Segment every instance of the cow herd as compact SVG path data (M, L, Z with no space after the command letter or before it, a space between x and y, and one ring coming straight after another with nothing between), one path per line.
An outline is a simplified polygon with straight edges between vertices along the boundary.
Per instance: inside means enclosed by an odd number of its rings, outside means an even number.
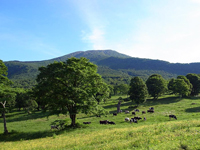
M133 118L129 118L127 117L124 119L126 123L127 122L134 123L138 123L139 120L142 120L142 118L138 116L135 116L136 114L136 112L140 112L140 111L139 109L135 109L132 113L132 115L134 115L134 117ZM100 120L99 123L102 124L108 124L115 125L115 122L106 120ZM154 109L155 108L151 107L146 111L142 111L142 115L147 113L154 113ZM177 120L177 117L175 115L171 114L170 116L169 114L169 118L171 121L171 117L172 118ZM52 125L51 128L52 129L58 129L58 126L56 126ZM129 114L130 112L127 110L125 110L125 114ZM91 124L91 122L83 122L83 124ZM117 113L113 113L113 116L117 116ZM146 121L146 117L143 117L143 120ZM121 113L124 111L120 110L120 114Z
M131 118L126 117L125 120L127 122L134 123L138 123L138 121L144 119L142 120L146 121L146 117L140 118L142 117L136 116L135 116L137 112L141 112L140 111L139 109L135 109L132 113L132 115L135 115L133 116L135 117ZM111 124L115 125L115 122L106 120L100 120L99 123L102 124ZM142 111L142 113L141 111L142 115L147 113L154 113L154 107L150 107L147 111ZM169 115L169 119L170 119L172 118L177 119L175 115ZM127 110L124 111L125 115L126 114L128 114L131 112ZM113 116L117 116L117 113L113 113ZM124 112L121 110L120 109L120 113ZM84 124L86 124L85 122Z

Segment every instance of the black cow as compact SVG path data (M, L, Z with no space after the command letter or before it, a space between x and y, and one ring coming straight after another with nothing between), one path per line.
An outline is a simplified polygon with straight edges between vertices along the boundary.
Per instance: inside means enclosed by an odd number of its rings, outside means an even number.
M108 124L112 124L114 125L116 124L112 121L108 121Z
M139 120L143 118L140 117L135 117L130 119L134 119Z
M130 123L135 122L133 123L138 123L137 119L131 118L130 121Z
M152 113L154 113L154 110L147 110L147 112Z
M117 116L117 113L113 113L113 116Z
M136 115L136 113L134 112L132 112L132 115Z
M146 114L146 111L142 111L142 114Z
M108 124L108 120L103 120L105 121L100 121L100 124Z
M177 120L177 117L174 115L169 115L169 119L173 118Z
M91 122L83 122L83 124L91 124Z

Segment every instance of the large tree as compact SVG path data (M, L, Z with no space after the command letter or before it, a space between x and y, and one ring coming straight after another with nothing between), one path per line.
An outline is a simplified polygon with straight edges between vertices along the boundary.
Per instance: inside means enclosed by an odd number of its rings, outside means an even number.
M157 74L154 74L152 75L147 79L146 84L148 89L148 93L155 99L158 99L158 97L165 93L167 89L167 85L166 82L162 76Z
M130 94L130 99L136 103L138 106L141 103L145 102L148 95L147 87L146 85L141 78L137 77L133 77L135 78L132 78L130 84L130 88L128 92L129 96Z
M7 68L3 62L4 61L0 60L0 112L2 116L4 124L4 134L8 134L8 132L6 124L6 119L5 114L8 110L7 111L8 107L10 107L14 106L15 98L16 95L15 92L10 86L12 83L7 77Z
M198 95L200 91L200 77L196 74L195 74L190 73L186 75L187 79L189 79L190 83L192 84L192 88L191 95L192 96Z
M55 62L50 64L46 67L40 67L39 70L40 72L36 79L38 83L35 89L36 92L40 98L37 98L49 105L47 105L50 110L58 110L62 113L66 113L68 112L71 119L71 126L75 126L76 119L76 115L80 112L87 113L93 108L96 103L94 96L96 94L103 91L102 88L105 84L103 82L101 76L97 72L97 66L92 63L87 59L83 57L79 59L73 57L64 62Z

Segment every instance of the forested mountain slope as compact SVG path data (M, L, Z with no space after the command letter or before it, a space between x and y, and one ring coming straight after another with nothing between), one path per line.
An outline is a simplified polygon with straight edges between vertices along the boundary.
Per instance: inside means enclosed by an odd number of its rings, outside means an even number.
M35 79L38 73L38 67L47 65L56 61L64 61L72 57L78 57L76 58L84 57L88 58L92 62L98 65L98 73L101 74L104 79L111 78L130 78L133 76L139 76L145 79L152 74L156 73L162 75L166 79L172 78L178 75L185 75L189 73L193 73L200 74L200 63L181 64L179 63L170 63L165 61L148 59L137 58L128 56L117 52L112 50L90 50L88 51L80 51L76 52L56 58L48 60L40 61L28 61L24 62L20 61L10 61L4 62L8 69L8 77L13 81L14 81L16 86L20 85L20 84L28 88L30 86L35 85Z

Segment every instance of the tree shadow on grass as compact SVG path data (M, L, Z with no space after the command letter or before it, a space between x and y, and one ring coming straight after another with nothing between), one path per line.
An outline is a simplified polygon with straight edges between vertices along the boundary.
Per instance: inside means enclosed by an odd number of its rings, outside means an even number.
M68 127L67 127L64 129L60 130L56 130L52 131L50 130L34 132L20 132L14 131L8 132L10 133L6 135L2 133L1 135L0 133L0 142L18 141L30 140L49 137L55 138L56 135L60 135L66 133L72 132L76 130L77 129L82 128L86 128L90 127L86 125L82 125L76 128Z
M103 106L105 109L109 109L115 107L117 110L117 104L119 102L116 102L116 104L111 105ZM133 105L133 102L129 101L130 102L122 102L120 107Z
M166 98L161 98L157 100L151 99L147 99L146 103L143 104L143 106L152 106L156 105L165 104L176 103L182 100L182 98L176 97L172 97L168 98L170 97L164 97Z
M9 122L24 121L34 119L43 118L49 116L51 116L49 112L36 111L30 114L29 114L24 111L25 112L21 112L16 114L10 114L12 115L6 114L6 121ZM15 118L10 118L13 117Z
M200 107L196 107L192 108L189 108L184 111L186 112L192 113L196 112L200 112Z

